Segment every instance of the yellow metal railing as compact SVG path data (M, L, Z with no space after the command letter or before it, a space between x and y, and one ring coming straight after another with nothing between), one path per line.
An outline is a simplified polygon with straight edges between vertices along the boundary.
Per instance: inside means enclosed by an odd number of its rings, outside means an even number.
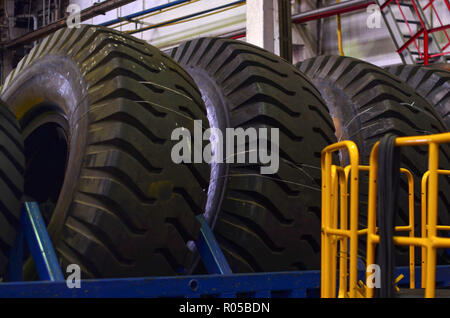
M359 153L356 144L351 141L342 141L326 147L322 152L321 162L322 174L322 186L321 247L321 297L334 297L336 289L336 269L337 237L342 238L345 244L341 244L343 250L346 254L347 239L350 239L350 247L349 278L350 289L349 296L356 297L357 287L357 263L358 241L358 208L359 200L358 196L359 186ZM350 193L349 197L350 205L350 227L348 229L347 212L340 215L345 217L343 223L341 219L341 227L337 228L337 211L336 211L338 199L336 190L337 184L337 174L342 175L342 169L337 169L335 165L332 165L332 154L343 149L347 150L349 154L350 164ZM345 200L341 200L341 209L344 204L344 211L347 211L347 197ZM341 187L347 187L347 180L340 182ZM341 270L340 273L348 273ZM341 267L344 262L340 262ZM345 196L347 191L344 191Z
M356 144L351 141L342 141L326 147L322 152L322 217L321 240L322 244L321 265L321 297L336 297L336 290L338 297L373 297L374 290L357 281L358 236L367 235L367 267L375 263L375 247L379 242L376 224L377 179L378 171L378 142L374 146L371 153L369 166L359 165L359 154ZM401 236L394 236L393 241L395 245L409 245L410 288L415 289L415 261L414 249L416 245L422 247L422 286L425 290L425 297L434 297L435 274L436 264L436 248L450 247L450 239L437 236L437 230L450 230L450 226L438 225L437 218L438 174L450 175L450 170L438 170L438 163L439 144L450 142L450 133L413 137L400 137L395 140L395 147L429 145L429 169L422 177L421 212L421 237L415 237L414 228L414 181L412 173L406 169L401 168L401 173L407 177L409 196L409 224L405 226L395 226L395 232L409 232L409 237ZM369 178L367 222L367 228L359 229L359 171L369 171ZM350 163L346 168L332 164L332 156L336 151L347 150ZM339 279L337 275L337 262L339 258ZM368 279L371 273L367 268L366 274ZM350 211L348 211L348 202L350 202ZM348 243L351 247L348 252ZM347 190L350 183L350 191Z
M428 170L423 176L421 184L421 237L427 237L427 190L428 178L430 173ZM427 248L424 246L422 246L421 251L421 263L422 267L421 276L421 287L425 288L427 265L426 258ZM445 230L450 231L450 226L436 225L437 230ZM450 170L442 170L438 169L437 172L439 174L446 175L450 175Z

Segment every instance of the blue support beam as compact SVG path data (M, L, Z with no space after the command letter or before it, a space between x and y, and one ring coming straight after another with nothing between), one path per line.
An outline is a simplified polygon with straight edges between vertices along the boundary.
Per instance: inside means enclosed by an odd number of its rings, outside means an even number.
M259 273L245 274L180 276L174 277L159 277L137 278L81 280L81 288L68 288L65 282L52 282L44 281L8 283L0 284L0 297L10 298L23 297L27 298L36 297L87 298L98 297L104 298L149 297L184 297L195 298L205 295L221 297L234 297L238 294L244 294L249 297L263 296L268 297L277 293L289 296L289 290L303 291L294 295L306 295L306 289L317 289L320 285L320 271L300 271L298 272Z
M201 296L232 297L243 294L247 297L308 297L313 296L318 297L318 291L320 287L320 271L296 271L291 272L256 273L246 274L178 276L174 277L160 277L81 280L81 288L68 288L65 281L58 281L54 282L48 281L22 282L0 284L0 298L33 297L91 298L96 297L105 298L148 297L180 297L197 298ZM437 266L437 286L448 287L450 283L450 266ZM407 283L409 267L401 267L396 269L396 273L406 275L402 283ZM363 270L359 274L364 275Z
M11 260L9 268L9 280L14 281L18 281L22 280L23 243L25 238L33 258L36 269L40 280L49 281L64 281L64 277L60 267L50 238L47 231L45 223L36 202L26 202L23 206L20 218L20 227L17 242L11 252Z
M197 218L201 225L201 230L200 237L196 243L196 246L205 266L210 274L231 274L232 272L230 267L224 256L222 251L203 215L199 215Z

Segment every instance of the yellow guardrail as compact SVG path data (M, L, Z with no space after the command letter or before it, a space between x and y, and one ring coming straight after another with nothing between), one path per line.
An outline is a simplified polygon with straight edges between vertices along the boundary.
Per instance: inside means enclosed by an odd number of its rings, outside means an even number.
M321 297L334 297L336 282L336 251L337 237L343 238L345 243L350 237L350 254L349 271L350 297L355 297L357 288L357 267L358 237L359 172L359 153L356 144L351 141L342 141L326 147L322 152L321 162L322 174L322 185L321 248ZM347 150L349 154L350 164L350 173L351 177L350 182L350 229L347 221L343 222L340 229L337 228L337 216L336 209L338 200L337 193L332 190L336 190L336 172L342 173L342 169L337 169L335 165L332 165L332 154L343 149ZM346 212L347 206L347 199L341 200L341 204L344 204ZM346 245L342 248L346 251ZM344 186L342 181L340 187ZM345 187L347 185L347 181L345 181Z
M375 144L371 152L369 166L359 165L359 154L356 144L351 141L342 141L329 146L323 149L321 158L322 180L321 273L321 297L336 297L336 291L338 297L373 297L374 290L357 281L358 239L361 235L366 235L367 244L366 249L367 279L371 273L368 266L375 263L375 247L379 242L380 238L377 234L376 219L377 183L378 169L378 151L379 143ZM443 133L434 135L410 137L397 137L395 143L396 147L429 145L429 170L423 175L421 197L421 237L415 237L414 229L415 225L414 214L414 179L412 173L408 170L401 167L400 172L407 178L409 195L408 203L409 209L409 224L405 226L395 226L395 232L409 232L409 236L394 236L393 241L395 245L409 245L410 288L415 289L415 246L422 247L421 278L426 297L434 297L434 293L436 262L436 249L450 247L450 239L437 236L437 230L450 230L450 226L437 224L438 174L450 175L450 170L438 170L439 144L450 142L450 133ZM367 228L359 228L359 171L369 172L368 206L367 217ZM333 153L344 150L348 152L350 165L344 167L332 164ZM337 275L338 259L339 261L339 278ZM350 191L347 190L350 183ZM350 202L350 210L347 209Z
M431 171L427 171L422 177L421 186L421 237L427 237L427 190L428 178ZM421 253L421 263L422 267L421 276L421 287L425 288L427 265L426 258L427 248L424 246L422 246ZM437 230L445 230L450 231L450 226L438 225L436 227ZM446 175L450 175L450 170L444 170L438 169L437 172L439 174Z

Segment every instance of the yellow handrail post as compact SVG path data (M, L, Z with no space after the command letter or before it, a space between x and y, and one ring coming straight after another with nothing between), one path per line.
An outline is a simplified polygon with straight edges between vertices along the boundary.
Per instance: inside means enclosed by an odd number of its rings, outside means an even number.
M423 176L421 182L421 237L427 237L427 187L429 175L430 171L426 171ZM426 276L427 269L426 254L427 249L425 245L421 245L421 288L425 288ZM440 230L450 231L450 226L437 225L435 229ZM450 177L450 170L446 170L438 169L437 172L438 174L449 175Z
M336 296L336 269L337 261L336 256L337 240L343 242L342 237L350 237L350 286L349 296L354 298L357 294L357 254L358 244L357 240L358 232L358 216L359 160L359 154L355 143L347 140L333 144L323 149L321 158L322 178L322 208L321 249L321 297L326 297L328 298ZM345 148L348 150L350 160L351 174L350 188L351 192L350 199L350 231L346 230L346 227L338 229L337 215L338 199L338 183L344 188L342 179L346 179L342 174L342 167L332 166L332 153ZM341 207L346 207L346 203L341 202ZM342 258L339 265L344 267ZM347 214L345 214L343 219L347 219ZM340 291L341 296L345 294Z
M331 175L332 179L332 208L330 218L330 222L331 228L335 229L337 228L338 206L339 199L338 194L338 179L339 177L336 165L332 165ZM330 239L330 267L331 285L330 289L331 289L330 293L333 292L333 297L335 297L336 286L337 278L337 255L338 237L333 235Z
M332 162L330 153L325 152L325 154L322 158L322 171L326 171L322 176L322 214L321 221L322 225L321 234L321 294L322 297L328 297L328 287L329 279L328 270L322 270L324 269L328 269L328 236L326 232L328 216L329 212L330 196L330 190L331 182L329 182L331 175L331 162Z
M408 170L401 168L401 170L407 177L408 182L408 186L409 214L409 237L413 239L415 235L414 230L415 223L414 218L414 181L412 173ZM409 253L410 275L410 289L414 289L415 287L415 245L410 245Z
M437 235L437 231L436 226L437 226L438 188L438 173L439 145L432 141L429 145L429 162L428 209L428 219L427 226L428 224L427 237L428 238L427 245L427 266L425 292L425 298L433 298L435 294L436 247L434 245L434 240Z
M356 297L358 288L357 281L357 264L358 242L358 217L359 195L359 156L355 143L353 146L352 144L354 156L358 156L358 160L351 160L351 168L350 175L351 179L350 184L350 251L350 277L349 275L350 283L350 289L349 296L353 298Z
M348 249L348 238L345 236L340 239L339 252L339 290L338 297L342 298L346 297L347 291L347 269L348 255L347 257ZM340 223L341 229L345 231L348 230L348 192L347 188L348 180L348 174L347 169L342 173L342 171L339 179L340 183Z
M427 212L426 214L427 208L427 186L429 171L427 171L423 176L421 186L421 237L427 237ZM426 246L422 246L421 249L421 288L425 288L426 276L426 253L427 249Z

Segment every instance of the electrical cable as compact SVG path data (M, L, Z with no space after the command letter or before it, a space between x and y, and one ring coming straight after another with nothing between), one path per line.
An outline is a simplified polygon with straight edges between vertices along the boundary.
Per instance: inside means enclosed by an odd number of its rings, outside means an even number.
M397 136L391 134L387 134L380 140L378 152L378 160L379 164L377 185L378 189L377 208L377 217L379 225L379 233L380 241L377 250L377 262L380 268L380 289L377 289L377 296L383 298L390 298L394 296L395 266L395 259L393 239L395 227L395 218L398 206L398 194L400 175L400 170L401 152L399 147L395 147L395 140Z

